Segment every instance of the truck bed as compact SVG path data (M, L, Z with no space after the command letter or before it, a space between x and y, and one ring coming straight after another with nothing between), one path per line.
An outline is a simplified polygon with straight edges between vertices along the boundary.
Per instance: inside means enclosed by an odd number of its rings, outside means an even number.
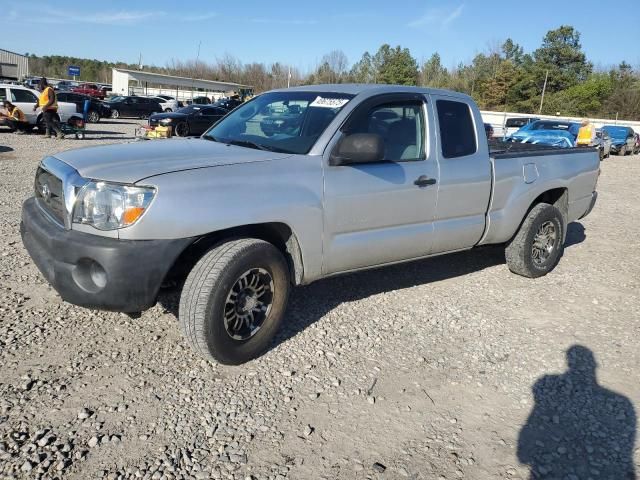
M589 149L585 149L584 147L562 148L546 145L539 144L512 142L506 142L491 140L489 142L489 152L491 157L496 158L510 158L519 157L542 156L562 154L583 153L590 150L597 151L597 148Z

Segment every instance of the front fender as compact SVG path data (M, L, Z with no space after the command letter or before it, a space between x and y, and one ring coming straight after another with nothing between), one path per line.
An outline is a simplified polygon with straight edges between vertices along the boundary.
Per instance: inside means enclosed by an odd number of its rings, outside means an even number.
M152 204L139 223L119 231L120 239L136 240L147 239L171 239L203 236L217 231L249 225L275 222L287 224L297 236L305 269L305 280L317 278L320 273L322 258L322 173L320 156L295 156L283 159L195 169L150 177L141 182L156 187L157 193Z

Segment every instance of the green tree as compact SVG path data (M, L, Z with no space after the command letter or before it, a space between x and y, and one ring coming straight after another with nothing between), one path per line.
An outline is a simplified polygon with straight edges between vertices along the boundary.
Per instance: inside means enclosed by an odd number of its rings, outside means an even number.
M377 67L376 82L388 84L411 85L416 85L418 77L418 68L417 61L412 56L409 49L400 47L392 48L387 44L381 46L374 58L374 63Z
M442 66L440 55L436 52L423 64L420 73L420 79L421 85L437 88L443 88L447 86L449 81L447 69Z
M365 51L361 59L353 65L349 75L352 81L358 83L375 83L376 76L376 72L372 57L368 51Z
M556 92L571 87L581 81L585 81L592 70L592 64L588 62L580 44L580 33L570 26L563 25L557 29L548 31L543 40L542 46L535 51L533 55L534 61L533 68L531 72L542 88L547 70L549 72L547 86L548 92Z

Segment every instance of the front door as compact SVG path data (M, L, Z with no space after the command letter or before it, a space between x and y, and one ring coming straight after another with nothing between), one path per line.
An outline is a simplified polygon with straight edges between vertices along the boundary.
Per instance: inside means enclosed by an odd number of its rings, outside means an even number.
M10 94L9 100L23 112L30 124L35 124L39 112L33 112L33 106L38 103L38 97L29 90L16 88L9 88Z
M385 146L384 161L379 163L333 166L328 164L328 152L325 159L324 240L323 274L328 274L425 256L431 253L433 225L437 194L438 167L427 134L431 129L428 112L430 108L423 95L407 93L381 95L365 101L352 114L338 135L357 133L373 133L381 136Z

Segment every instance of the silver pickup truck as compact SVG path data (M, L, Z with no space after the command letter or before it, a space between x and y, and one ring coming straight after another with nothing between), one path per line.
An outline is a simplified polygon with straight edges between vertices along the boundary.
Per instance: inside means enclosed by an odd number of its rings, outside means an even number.
M269 345L284 316L290 288L333 275L469 249L486 244L504 244L510 271L528 277L540 277L553 269L561 257L568 223L587 215L594 206L599 168L598 152L593 149L559 149L510 145L517 150L490 151L479 111L470 97L449 91L407 87L371 85L323 85L271 91L239 106L198 139L150 141L73 150L43 159L35 175L35 195L24 203L21 227L23 242L38 268L64 300L85 307L135 313L155 304L161 284L171 280L182 286L178 317L187 341L204 357L228 364L238 364L260 355Z

